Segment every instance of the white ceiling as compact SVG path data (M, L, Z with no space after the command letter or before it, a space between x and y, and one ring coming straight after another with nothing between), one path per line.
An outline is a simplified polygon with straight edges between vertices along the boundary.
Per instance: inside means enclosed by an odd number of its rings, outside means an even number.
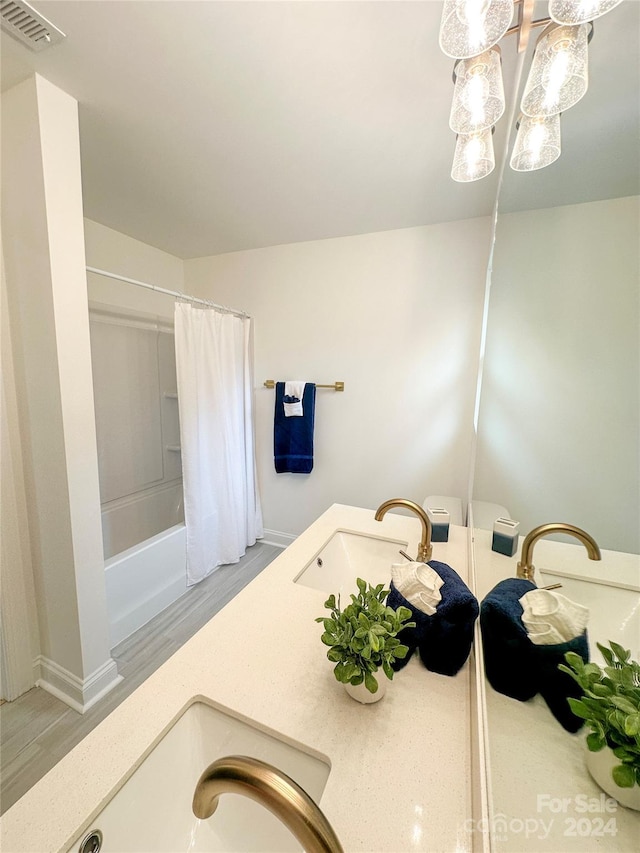
M133 0L33 0L32 4L68 35L64 43L35 54L2 33L2 89L7 89L35 70L79 100L85 216L184 258L285 243L449 221L492 213L500 168L485 180L461 186L449 178L455 138L448 128L453 62L440 53L437 39L442 3L390 0L349 2L178 0ZM605 66L613 56L618 70L624 58L620 43L606 34L613 29L636 50L622 69L623 90L612 105L610 92L587 96L592 125L599 126L598 100L604 99L620 121L621 101L638 94L638 1L629 0L602 20L605 39L597 26L592 48L596 66ZM508 95L514 90L517 60L513 38L503 45L503 67ZM497 154L503 150L508 127L503 119L494 136ZM559 172L549 181L556 195L570 201ZM619 156L607 164L619 185L622 169ZM589 187L584 173L574 170L571 186ZM516 210L518 196L525 196L516 188L509 203ZM629 187L634 177L625 172L622 182ZM599 185L594 197L608 197ZM574 142L583 135L576 123ZM628 122L620 131L628 138ZM611 183L607 172L600 183Z

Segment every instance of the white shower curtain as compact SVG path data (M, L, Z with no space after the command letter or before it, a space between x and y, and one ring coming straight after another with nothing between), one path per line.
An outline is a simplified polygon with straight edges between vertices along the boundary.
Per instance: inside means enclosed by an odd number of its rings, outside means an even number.
M189 586L199 582L220 565L237 562L249 546L263 535L261 509L256 478L252 391L252 336L251 319L179 302L175 305L175 340L187 540L187 582Z

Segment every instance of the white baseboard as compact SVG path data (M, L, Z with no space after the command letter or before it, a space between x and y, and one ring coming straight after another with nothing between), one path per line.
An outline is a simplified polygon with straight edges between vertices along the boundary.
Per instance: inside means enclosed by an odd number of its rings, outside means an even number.
M116 662L111 658L84 680L80 678L55 662L40 654L34 661L34 673L37 686L52 694L78 712L83 714L119 683L123 677L118 674Z
M289 534L267 529L264 529L264 537L259 541L280 547L286 547L292 543L298 537L295 535Z

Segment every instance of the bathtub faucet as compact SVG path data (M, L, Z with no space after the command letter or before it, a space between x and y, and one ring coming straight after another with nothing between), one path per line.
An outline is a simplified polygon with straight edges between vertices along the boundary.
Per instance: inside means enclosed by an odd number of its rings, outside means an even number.
M375 521L381 521L388 510L394 507L400 507L408 509L415 513L421 521L422 527L422 535L418 550L418 554L416 560L419 562L428 562L432 557L433 548L431 543L432 529L431 522L423 508L411 500L402 498L394 498L386 501L379 506L375 514Z

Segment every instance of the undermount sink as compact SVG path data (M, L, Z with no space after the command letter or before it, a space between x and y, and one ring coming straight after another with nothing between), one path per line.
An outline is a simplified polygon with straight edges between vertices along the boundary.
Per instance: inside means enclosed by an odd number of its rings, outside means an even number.
M294 582L328 593L357 593L356 579L359 577L374 585L381 583L388 587L391 577L390 568L392 564L404 561L399 553L400 549L406 550L409 544L405 541L366 535L338 528L295 578Z
M193 794L200 775L215 759L234 754L248 755L269 763L292 778L319 804L330 771L329 760L281 740L277 735L200 701L196 701L187 708L155 746L131 776L68 849L67 853L79 851L82 840L93 830L99 830L102 835L101 853L139 853L191 851L198 853L248 851L300 851L300 846L279 820L260 804L239 795L224 794L214 815L205 821L196 818L192 810Z

